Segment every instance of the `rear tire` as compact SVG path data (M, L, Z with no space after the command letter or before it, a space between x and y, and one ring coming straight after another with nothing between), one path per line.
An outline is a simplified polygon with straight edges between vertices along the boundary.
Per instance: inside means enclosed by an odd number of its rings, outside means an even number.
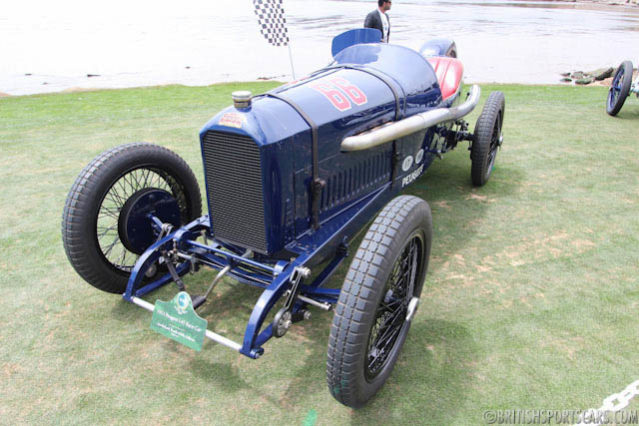
M477 121L474 132L474 139L471 149L471 177L473 185L478 186L482 186L489 180L496 158L498 150L502 142L502 128L505 110L505 98L502 92L497 91L491 93L483 108L482 112Z
M409 302L420 296L427 270L432 236L432 220L429 206L424 200L411 196L399 196L386 205L370 227L351 264L345 279L335 311L329 339L327 359L327 380L330 392L342 404L356 408L365 404L381 387L391 373L405 340L410 327L410 321L405 321Z
M135 143L116 147L99 155L81 171L67 197L62 217L62 238L65 251L70 262L79 275L91 285L106 292L122 294L125 290L129 275L139 255L128 247L119 227L122 212L128 200L145 189L152 188L167 192L176 200L179 207L181 225L186 224L201 215L201 197L196 178L184 160L172 151L156 145L144 143Z
M631 61L624 61L618 68L612 80L607 99L606 108L607 113L612 116L616 116L621 109L630 92L633 73L633 66Z

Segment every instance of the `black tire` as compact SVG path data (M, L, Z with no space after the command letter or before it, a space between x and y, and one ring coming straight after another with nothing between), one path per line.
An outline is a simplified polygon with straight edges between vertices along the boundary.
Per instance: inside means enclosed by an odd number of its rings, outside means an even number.
M606 108L607 113L612 116L616 116L621 109L630 92L633 73L633 66L631 61L624 61L617 69L611 83L607 99Z
M430 208L424 200L413 196L399 196L386 205L368 230L349 268L336 306L329 339L327 359L327 380L330 392L342 404L356 408L365 404L381 387L391 373L408 333L410 322L405 320L407 307L411 299L421 294L427 270L432 236L432 222Z
M122 294L125 290L129 275L139 256L125 247L118 229L120 211L126 202L134 193L146 188L164 189L176 199L179 207L181 224L185 224L201 215L201 197L196 178L186 162L174 152L156 145L144 143L135 143L116 147L100 154L84 168L75 181L67 197L62 218L62 238L65 251L72 265L79 275L91 285L106 292Z
M505 98L502 92L497 91L491 93L476 123L474 133L474 138L471 149L471 177L473 185L478 186L483 186L490 178L498 150L502 142L502 128L505 112Z

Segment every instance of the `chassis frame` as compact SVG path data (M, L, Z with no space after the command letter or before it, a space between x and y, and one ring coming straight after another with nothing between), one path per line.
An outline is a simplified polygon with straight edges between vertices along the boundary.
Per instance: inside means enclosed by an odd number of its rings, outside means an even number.
M176 230L171 230L170 224L163 224L157 217L150 217L157 239L140 257L131 272L123 298L127 301L152 312L155 306L142 298L155 290L175 281L180 289L185 289L179 278L204 266L219 271L207 290L207 294L226 276L231 277L242 283L264 289L252 310L241 343L207 329L205 337L253 359L259 358L264 352L263 345L272 337L281 337L291 324L311 317L307 309L309 305L328 311L336 304L341 290L325 287L331 276L349 254L349 244L382 207L401 191L403 185L401 179L395 179L363 198L354 205L325 222L314 232L308 233L287 246L286 250L295 255L288 261L274 259L213 239L207 214ZM457 112L444 118L455 121L445 123L424 123L443 138L439 146L425 146L426 151L439 157L455 148L458 143L465 140L472 144L474 137L468 130L468 123L458 116L466 115L476 106L480 93L478 86L473 86L465 103L458 107ZM276 321L264 326L264 322L272 309L282 298L286 298L285 306L290 307L291 317L284 325L284 330L277 330ZM167 264L170 272L149 283L142 283L146 274L158 262ZM328 259L317 273L312 274L309 265L317 265L319 260ZM192 296L194 308L198 307L206 300L206 296ZM417 304L415 300L407 316L408 322L413 317ZM412 182L424 173L422 168L416 176L410 176ZM383 136L372 143L388 143ZM204 243L196 241L202 236ZM303 282L312 278L308 284ZM438 114L430 111L431 116Z
M291 304L292 322L308 319L307 306L311 305L327 311L337 302L341 290L323 287L349 253L349 242L364 226L399 190L399 184L388 184L322 226L317 232L306 236L286 248L297 255L288 262L256 255L257 260L248 258L254 253L208 238L211 232L207 214L159 239L141 255L131 273L123 298L153 313L154 305L146 301L142 297L203 266L219 271L208 290L207 294L225 276L231 277L242 283L264 289L255 305L249 318L242 342L242 344L207 329L205 337L254 359L259 358L264 352L263 345L274 335L274 323L262 327L273 306L285 296L287 305ZM175 275L168 273L154 281L144 284L142 282L146 274L158 261L169 264L175 262ZM311 278L310 270L306 265L313 264L316 259L325 257L328 250L334 253L325 266L315 275L310 283L304 285L302 281ZM161 236L161 226L155 225L156 231ZM197 242L198 237L203 237L207 243ZM198 307L198 301L194 296L194 308Z

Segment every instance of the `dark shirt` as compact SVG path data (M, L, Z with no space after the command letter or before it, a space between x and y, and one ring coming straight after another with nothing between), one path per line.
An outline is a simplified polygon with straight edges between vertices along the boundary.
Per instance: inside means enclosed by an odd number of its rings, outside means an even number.
M383 25L378 9L371 12L366 16L364 26L366 28L374 28L379 30L382 34L382 39L384 38ZM388 42L390 35L390 19L387 14L385 14L388 20L388 25L389 25L387 38L385 42Z

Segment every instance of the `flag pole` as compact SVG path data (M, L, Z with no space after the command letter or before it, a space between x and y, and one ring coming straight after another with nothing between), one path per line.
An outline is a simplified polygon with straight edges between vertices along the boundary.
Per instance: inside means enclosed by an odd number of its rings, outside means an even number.
M291 67L292 75L293 80L296 80L295 72L294 67L293 61L291 48L290 44L290 40L289 43L287 43L289 55L290 63Z

